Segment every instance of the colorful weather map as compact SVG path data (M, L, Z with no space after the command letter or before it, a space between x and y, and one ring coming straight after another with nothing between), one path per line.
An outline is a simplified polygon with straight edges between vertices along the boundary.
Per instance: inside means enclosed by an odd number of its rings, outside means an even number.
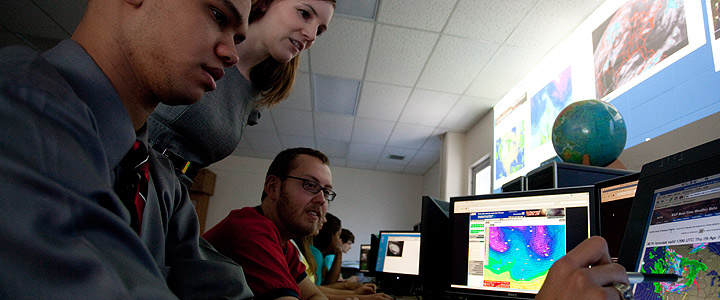
M685 9L683 0L631 0L625 2L611 17L593 32L594 49L594 59L597 97L600 99L689 44Z
M653 273L667 273L682 274L684 280L678 283L645 283L636 285L635 294L635 299L660 299L664 300L699 299L720 299L720 243L702 243L698 244L678 245L647 248L642 264L642 272Z
M501 135L495 142L496 164L495 162L496 175L495 179L505 178L523 168L525 164L524 155L525 144L524 123L526 121L520 121L518 125L513 127L507 132Z
M531 148L534 149L550 141L551 139L552 127L557 116L560 112L572 99L571 69L568 67L554 80L549 83L534 95L531 99Z
M539 290L551 265L566 253L565 236L565 225L546 225L544 226L497 226L489 227L487 232L488 258L483 273L485 286L502 287L516 289Z

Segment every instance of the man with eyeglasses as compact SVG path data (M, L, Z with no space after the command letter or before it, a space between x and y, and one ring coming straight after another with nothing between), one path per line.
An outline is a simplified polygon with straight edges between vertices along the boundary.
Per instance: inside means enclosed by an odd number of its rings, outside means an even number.
M282 151L275 157L267 172L260 205L231 211L227 217L203 235L218 251L232 259L242 266L249 285L257 299L327 299L306 275L304 265L300 262L297 250L291 243L290 239L307 235L318 229L328 208L328 202L333 200L337 194L332 191L332 178L328 158L319 151L307 148L295 148Z

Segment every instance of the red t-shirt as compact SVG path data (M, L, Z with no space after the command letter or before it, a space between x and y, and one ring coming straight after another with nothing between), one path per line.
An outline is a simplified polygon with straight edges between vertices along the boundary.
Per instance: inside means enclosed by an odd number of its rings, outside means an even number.
M238 210L234 210L223 220L204 234L203 237L209 242L222 254L230 258L242 266L249 286L257 299L272 299L282 296L290 296L299 297L300 292L298 285L306 276L304 265L300 262L297 250L290 241L282 243L278 229L271 220L264 216L260 207L247 207Z

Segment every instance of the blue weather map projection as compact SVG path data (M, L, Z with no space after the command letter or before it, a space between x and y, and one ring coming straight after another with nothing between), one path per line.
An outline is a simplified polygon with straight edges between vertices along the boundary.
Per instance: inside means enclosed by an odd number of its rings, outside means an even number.
M649 283L637 284L635 290L635 299L660 299L664 300L699 299L716 299L720 298L720 243L715 242L711 243L703 243L657 247L652 247L647 249L642 262L642 272L653 273L667 273L682 274L683 281L676 283Z
M524 119L517 126L512 127L510 131L503 134L500 138L496 139L495 144L496 160L495 165L496 175L495 180L507 177L523 168L525 165L525 159L524 152L525 146Z
M487 228L488 258L483 274L485 286L532 290L539 290L542 285L550 267L554 262L566 254L565 243L566 230L564 225L546 225L544 226L495 226Z

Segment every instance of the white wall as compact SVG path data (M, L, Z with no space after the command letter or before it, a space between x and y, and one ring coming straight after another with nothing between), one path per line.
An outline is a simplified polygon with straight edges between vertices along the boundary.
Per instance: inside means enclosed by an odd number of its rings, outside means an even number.
M355 244L350 252L343 257L344 261L357 261L359 257L359 244L370 244L370 233L376 233L382 230L411 230L414 224L420 223L421 207L423 192L423 176L347 168L331 166L333 178L333 188L338 194L337 198L329 205L329 211L341 219L344 228L351 230L356 238ZM266 171L271 162L270 160L235 156L231 156L210 166L209 169L217 175L214 195L210 198L205 228L209 229L223 219L231 210L249 206L259 205Z
M440 162L438 162L430 168L423 176L423 196L431 196L438 199L441 199L442 192L441 183L441 177Z

